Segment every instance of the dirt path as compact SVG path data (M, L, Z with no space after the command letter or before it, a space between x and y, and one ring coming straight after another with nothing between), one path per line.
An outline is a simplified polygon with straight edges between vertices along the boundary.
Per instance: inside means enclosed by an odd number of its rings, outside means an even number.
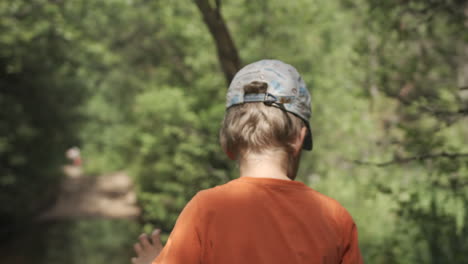
M63 183L59 197L55 205L40 216L40 220L53 220L66 219L89 218L118 218L135 219L140 215L141 210L137 205L136 195L133 183L130 177L123 172L115 172L95 177L91 177L83 175L79 167L71 166L67 166L64 168L67 176Z
M125 172L116 172L94 177L84 175L79 167L67 165L64 169L67 176L64 180L56 203L29 226L25 226L6 243L0 245L0 264L19 264L34 263L45 264L60 263L64 261L50 261L58 257L67 259L75 247L81 249L86 245L78 244L83 242L69 240L77 223L83 220L90 226L104 222L108 223L123 220L127 223L133 223L139 217L141 210L137 205L136 194L134 190L134 185L130 177ZM126 260L130 258L127 253L131 251L131 246L121 248L116 247L113 255L121 256ZM121 233L128 234L120 230L115 230L117 237L122 237ZM133 241L137 237L132 235L129 239ZM71 263L80 263L75 258ZM100 237L95 239L99 241ZM79 243L74 245L71 243Z

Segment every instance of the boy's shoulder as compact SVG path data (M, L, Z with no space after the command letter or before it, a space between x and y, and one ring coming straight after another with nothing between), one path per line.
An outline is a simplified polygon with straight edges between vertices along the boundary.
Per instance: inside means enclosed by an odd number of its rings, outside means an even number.
M210 188L199 191L194 198L196 198L201 201L216 201L220 199L224 199L225 200L234 195L237 193L242 192L242 189L238 188L237 187L238 182L237 180L239 179L234 179L222 184L218 185Z
M207 189L199 191L195 198L201 203L212 206L219 205L220 207L224 207L228 205L229 201L233 200L237 204L243 200L247 202L255 195L250 191L248 186L254 188L251 183L253 182L243 179L237 178L220 185ZM266 185L275 188L286 189L300 192L304 200L307 200L318 205L334 217L341 218L349 218L351 217L346 209L336 200L300 182L295 182L291 184L283 186L273 181L271 182L267 181Z

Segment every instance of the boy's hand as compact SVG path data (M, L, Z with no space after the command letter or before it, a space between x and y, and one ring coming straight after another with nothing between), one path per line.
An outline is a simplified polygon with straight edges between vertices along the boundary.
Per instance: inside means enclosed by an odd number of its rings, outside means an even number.
M133 257L131 260L133 264L151 264L154 260L160 253L163 247L161 243L160 236L160 229L155 229L151 236L151 242L146 234L139 235L139 242L134 245L134 249L136 253L137 257Z

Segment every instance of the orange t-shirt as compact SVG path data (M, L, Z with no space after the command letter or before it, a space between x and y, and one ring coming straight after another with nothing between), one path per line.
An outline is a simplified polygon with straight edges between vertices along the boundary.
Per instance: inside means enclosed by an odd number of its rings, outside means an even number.
M269 178L240 177L226 184L199 192L186 206L180 215L166 245L159 256L154 260L153 264L189 264L193 263L202 264L273 264L277 263L286 264L299 263L354 264L363 263L358 244L356 225L348 212L336 201L310 188L301 182Z

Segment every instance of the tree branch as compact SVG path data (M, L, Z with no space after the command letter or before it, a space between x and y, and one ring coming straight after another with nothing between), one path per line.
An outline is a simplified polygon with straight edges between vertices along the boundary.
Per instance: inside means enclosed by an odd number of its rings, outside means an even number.
M443 116L451 116L464 115L468 115L468 108L461 108L455 111L438 110L424 105L420 105L422 106L419 106L419 109L429 114L435 115L436 117ZM388 93L386 93L386 95L397 100L406 106L409 106L413 103L402 96Z
M226 82L229 84L237 72L241 67L241 63L239 55L225 22L221 14L221 0L216 0L215 8L211 6L208 0L194 0L203 17L203 19L209 30L215 42L217 50L218 58L225 76Z
M442 153L432 154L426 154L415 156L403 158L399 158L384 162L373 162L358 160L347 160L349 161L356 164L361 165L369 165L373 166L382 167L399 164L405 164L414 161L419 161L432 159L443 158L455 159L458 158L468 157L468 153L452 153L440 152Z
M447 116L448 115L468 115L468 108L462 108L455 111L440 111L434 110L433 113L438 116L443 115Z

